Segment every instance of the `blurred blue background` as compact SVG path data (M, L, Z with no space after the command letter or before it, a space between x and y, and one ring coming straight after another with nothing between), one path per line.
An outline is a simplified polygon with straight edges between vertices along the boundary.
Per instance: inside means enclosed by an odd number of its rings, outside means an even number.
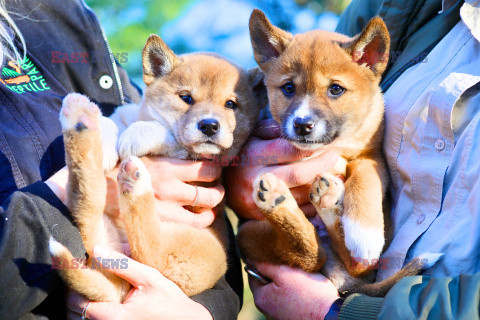
M160 35L171 48L178 54L195 51L214 51L229 58L246 67L254 67L255 63L249 39L248 20L253 9L258 8L265 12L269 19L276 25L291 32L298 33L317 28L334 31L339 15L351 0L277 0L273 1L261 0L177 0L173 1L163 0L87 0L87 4L96 12L105 30L114 54L118 57L124 57L127 52L127 59L118 59L122 65L137 82L141 85L141 51L148 36L153 33Z
M248 20L253 8L260 8L275 25L293 33L299 33L314 29L334 30L338 22L339 16L351 0L194 0L86 0L87 4L96 12L105 31L114 55L136 83L143 87L142 75L141 52L148 36L153 33L160 35L169 46L178 54L195 51L213 51L225 56L248 68L255 66L249 37ZM265 319L254 306L252 294L248 288L247 278L244 274L245 285L244 304L238 320L256 320ZM227 210L233 225L237 224L235 215Z

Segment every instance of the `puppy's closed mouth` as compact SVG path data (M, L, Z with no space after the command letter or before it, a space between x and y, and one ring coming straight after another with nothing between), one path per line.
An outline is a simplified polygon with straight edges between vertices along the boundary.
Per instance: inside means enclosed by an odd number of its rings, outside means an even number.
M221 155L226 149L222 147L218 144L212 141L208 140L196 143L188 147L190 150L192 154L197 155L197 157L210 159L214 157L215 156Z

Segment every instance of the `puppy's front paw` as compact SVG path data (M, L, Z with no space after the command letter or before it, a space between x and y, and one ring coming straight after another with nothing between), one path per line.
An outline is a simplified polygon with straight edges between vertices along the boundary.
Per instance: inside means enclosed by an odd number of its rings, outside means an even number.
M63 131L69 130L75 128L76 131L81 131L88 128L89 129L96 130L100 128L100 121L101 113L97 105L89 100L86 96L76 93L71 93L66 96L63 101L59 119L61 123Z
M122 162L120 166L119 172L117 178L119 193L123 196L135 195L138 196L142 195L153 190L151 182L151 178L149 173L142 161L138 157L131 156Z
M345 191L345 187L343 181L338 177L332 174L328 173L322 173L324 174L318 175L312 184L310 190L310 195L311 203L315 206L317 210L326 208L337 207L338 209L342 209L344 195Z
M295 201L292 196L290 192L288 187L283 180L279 179L274 175L270 173L266 173L259 176L255 181L253 185L253 198L256 204L261 210L264 214L268 214L272 210L277 207L285 204L291 200Z

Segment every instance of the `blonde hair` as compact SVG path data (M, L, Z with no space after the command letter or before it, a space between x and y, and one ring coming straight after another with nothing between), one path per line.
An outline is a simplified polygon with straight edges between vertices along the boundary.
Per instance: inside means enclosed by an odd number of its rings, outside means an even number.
M0 67L3 67L4 63L9 60L15 62L19 64L25 59L26 55L26 46L24 38L20 31L11 17L5 8L5 0L0 0L0 16L2 20L0 23ZM14 42L15 38L18 39L22 47L22 52L19 51Z

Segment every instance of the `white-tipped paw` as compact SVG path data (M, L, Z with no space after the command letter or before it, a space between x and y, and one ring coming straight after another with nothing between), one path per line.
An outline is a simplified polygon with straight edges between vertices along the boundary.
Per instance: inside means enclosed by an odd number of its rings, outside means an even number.
M379 228L364 226L357 221L355 221L344 215L342 218L342 222L345 238L345 245L350 252L352 258L356 259L367 260L371 263L381 255L385 242L384 232L383 229Z
M125 195L142 195L153 190L152 187L150 174L141 160L137 157L131 156L123 161L120 166L119 171L117 178L117 181L120 194Z
M343 181L338 177L332 174L328 173L324 173L317 176L311 186L310 191L310 198L311 202L317 209L321 209L333 207L337 207L341 209L343 205L343 200L345 191L345 187Z
M101 113L97 105L89 100L86 96L76 93L70 93L63 100L59 118L64 131L74 128L78 131L82 131L84 129L99 129Z

